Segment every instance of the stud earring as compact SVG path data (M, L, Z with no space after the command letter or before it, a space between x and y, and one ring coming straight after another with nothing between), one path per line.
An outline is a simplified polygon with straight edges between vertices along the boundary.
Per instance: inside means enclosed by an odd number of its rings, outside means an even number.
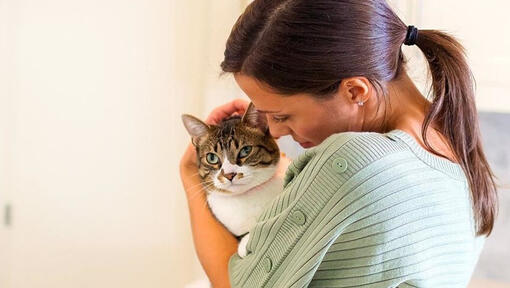
M363 101L359 101L358 104L359 106L363 106L364 104L364 102Z

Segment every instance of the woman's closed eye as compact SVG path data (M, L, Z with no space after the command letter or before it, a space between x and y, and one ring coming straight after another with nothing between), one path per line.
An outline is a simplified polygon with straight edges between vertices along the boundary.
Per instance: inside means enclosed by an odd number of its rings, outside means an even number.
M271 116L272 120L276 122L282 122L286 121L289 117L287 116Z

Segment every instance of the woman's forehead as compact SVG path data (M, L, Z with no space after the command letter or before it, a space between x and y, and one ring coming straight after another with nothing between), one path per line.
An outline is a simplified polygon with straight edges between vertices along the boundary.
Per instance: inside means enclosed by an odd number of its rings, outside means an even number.
M257 92L255 93L249 93L252 94L266 94L275 95L275 97L278 93L268 85L250 76L244 75L245 74L235 73L234 77L236 81L242 89L248 92Z
M259 81L251 77L244 75L239 74L235 74L235 79L240 87L251 100L259 111L275 112L280 111L282 106L289 102L287 98L271 91Z
M252 77L237 73L234 76L237 82L241 88L253 103L255 107L259 112L274 113L284 113L290 110L295 110L295 109L305 105L313 105L313 98L305 95L306 94L286 95L284 96L275 92L266 85Z

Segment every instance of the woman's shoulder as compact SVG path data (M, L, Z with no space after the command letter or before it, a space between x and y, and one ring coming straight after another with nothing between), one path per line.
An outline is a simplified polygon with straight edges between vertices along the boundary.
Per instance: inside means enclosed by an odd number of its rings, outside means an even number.
M294 165L297 170L301 170L312 161L317 161L319 165L328 168L335 169L334 163L341 162L345 162L348 170L353 174L369 166L376 167L392 167L392 171L397 174L400 166L402 173L407 173L409 166L421 167L421 170L432 170L459 181L465 181L466 179L461 166L444 158L439 157L425 150L408 134L401 130L396 129L385 133L371 132L344 132L331 135L318 145L308 150L294 161ZM407 162L412 164L406 165L396 165L397 162ZM329 166L327 162L333 162Z
M331 165L327 166L327 162L342 161L349 162L354 165L349 170L353 172L366 166L373 162L384 158L389 155L407 150L405 145L399 141L389 133L365 132L350 132L344 132L332 134L318 145L306 150L293 161L289 167L296 172L301 172L310 162L314 162L314 166L322 166L331 168Z
M284 187L297 176L315 178L315 175L323 174L342 175L342 177L335 177L336 181L345 180L351 177L357 177L358 172L378 161L379 165L390 166L395 161L402 157L414 157L411 155L395 155L399 152L406 151L405 146L384 133L368 132L344 132L331 135L318 145L308 149L291 162L287 169L285 177Z
M332 152L344 148L344 153L363 154L369 153L376 157L380 156L400 150L405 147L401 145L391 132L386 133L372 132L358 132L351 131L347 132L336 133L331 135L318 145L312 148L313 149L321 151L328 151Z

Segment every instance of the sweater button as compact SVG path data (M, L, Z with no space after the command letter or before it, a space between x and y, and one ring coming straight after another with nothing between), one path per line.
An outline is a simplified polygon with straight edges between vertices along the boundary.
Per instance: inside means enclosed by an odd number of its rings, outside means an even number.
M294 211L292 215L292 219L296 224L301 225L305 224L306 220L305 214L302 212L298 210L296 211Z
M272 267L272 262L270 258L268 257L266 257L263 261L263 265L266 272L270 272L270 271Z
M343 158L335 158L332 163L332 167L336 172L341 173L345 172L347 168L347 161Z

